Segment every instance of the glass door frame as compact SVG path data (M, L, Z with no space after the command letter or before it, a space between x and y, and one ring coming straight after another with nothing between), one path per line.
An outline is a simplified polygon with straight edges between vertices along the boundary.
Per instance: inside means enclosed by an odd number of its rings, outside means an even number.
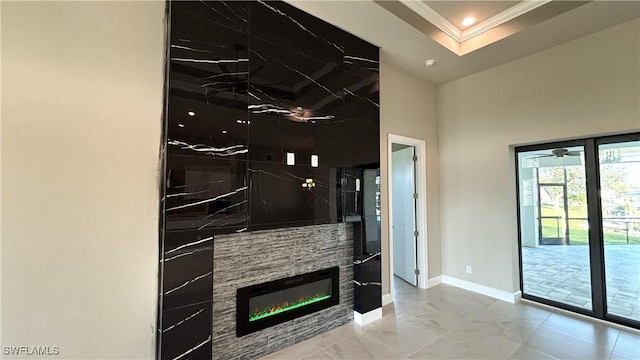
M522 298L581 314L635 328L640 330L640 322L627 318L607 313L605 265L604 258L604 237L602 225L602 211L600 193L600 176L598 145L638 140L640 133L632 133L628 134L598 137L575 140L552 142L541 144L518 146L514 148L515 157L518 240L519 281ZM581 145L584 149L584 159L587 213L589 228L588 234L589 244L589 256L591 287L592 310L587 309L525 293L523 278L523 260L520 203L520 179L518 154L522 152L560 148L574 147Z

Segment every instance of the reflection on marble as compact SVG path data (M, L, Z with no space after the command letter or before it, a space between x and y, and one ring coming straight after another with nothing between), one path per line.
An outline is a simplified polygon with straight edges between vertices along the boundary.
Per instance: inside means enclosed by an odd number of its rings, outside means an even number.
M332 168L301 166L289 166L281 164L252 162L249 169L251 187L249 196L253 203L251 207L251 222L249 227L254 230L261 229L262 224L295 223L302 225L317 224L335 222L336 215L335 190L336 171ZM306 188L301 185L307 183L307 179L312 179L315 185L313 188Z
M303 109L315 115L341 117L341 106L344 95L343 90L345 86L343 74L339 61L329 63L317 60L294 51L275 47L266 42L252 38L250 55L251 91L260 101L251 97L252 105L263 105L267 100L271 105L294 111Z
M221 233L232 232L247 227L248 189L246 162L227 158L220 158L212 159L190 156L178 156L170 155L168 159L165 202L166 229L217 229L215 233Z

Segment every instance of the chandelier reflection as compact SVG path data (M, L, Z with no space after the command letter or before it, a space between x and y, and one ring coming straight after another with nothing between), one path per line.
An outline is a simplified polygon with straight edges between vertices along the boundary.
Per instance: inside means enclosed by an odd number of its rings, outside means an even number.
M302 182L302 188L306 189L307 190L311 190L314 186L315 188L316 184L312 178L307 178L303 184Z

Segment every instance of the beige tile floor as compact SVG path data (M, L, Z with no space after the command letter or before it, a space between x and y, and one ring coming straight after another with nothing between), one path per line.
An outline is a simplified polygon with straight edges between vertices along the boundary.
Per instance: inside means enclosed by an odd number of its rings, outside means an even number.
M427 290L420 290L396 279L395 304L384 307L382 319L362 327L351 323L262 358L263 360L280 359L540 359L640 359L640 332L609 326L557 312L553 312L527 303L511 304L446 285L439 285Z

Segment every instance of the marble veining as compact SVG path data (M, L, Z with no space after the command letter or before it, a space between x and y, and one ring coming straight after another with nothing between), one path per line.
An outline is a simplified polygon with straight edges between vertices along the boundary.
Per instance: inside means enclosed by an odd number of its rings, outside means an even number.
M192 251L181 253L177 255L172 256L167 258L161 259L160 261L165 263L182 257L192 255L199 252L205 251L209 251L212 249L208 248L200 248L202 249L197 249Z
M378 64L379 62L378 60L363 58L364 57L359 57L347 55L343 56L343 57L347 63L357 63L351 60L354 60L361 61Z
M356 280L353 280L354 284L358 285L359 286L380 286L382 285L381 282L369 281L371 282L360 282Z
M294 110L285 109L275 105L271 104L259 104L257 105L249 105L248 108L249 111L254 114L271 113L279 114L290 117L298 121L303 122L308 122L315 123L318 121L327 120L331 120L336 117L332 115L318 116L304 116L300 115Z
M220 1L220 3L224 6L239 19L246 23L248 23L247 19L245 17L241 16L238 14L230 7L228 5L225 1ZM205 1L204 0L200 0L201 4L202 3L209 8L214 11L218 14L224 17L230 21L232 21L232 19L223 14L222 13L211 6Z
M166 209L166 212L185 208L198 205L203 204L217 200L221 198L227 197L248 189L248 187L244 186L246 187L243 187L227 193L219 195L215 197L195 202L182 205L173 207L168 209Z
M185 58L181 58L173 57L169 60L174 61L184 62L203 63L216 64L229 63L233 63L248 62L249 60L248 58L234 59L205 59Z
M212 235L211 237L204 238L204 239L193 242L188 243L177 247L171 250L169 250L165 251L165 255L168 254L175 252L188 247L197 245L208 242L209 241L213 239Z
M194 318L205 311L207 309L203 308L202 309L182 320L170 326L163 330L162 331L162 332L166 332L178 327L181 325Z
M270 10L286 18L292 22L300 28L314 37L323 41L334 47L341 52L345 52L343 48L335 43L323 37L317 35L305 27L305 26L282 11L271 6L262 0L258 0L258 4L259 3L263 5Z
M212 275L212 271L211 271L207 273L206 273L186 282L176 287L166 291L166 292L163 294L168 295L183 288L188 286L199 280L206 278Z
M201 144L189 144L185 142L176 140L169 140L168 143L169 145L178 146L182 149L189 150L200 153L205 153L212 156L220 156L224 157L229 156L246 153L248 152L247 146L242 144L224 147L217 147L209 146Z
M344 88L343 91L347 94L351 96L357 97L359 99L367 102L379 108L380 106L378 103L372 100L367 97L363 97L353 92L347 88Z
M354 264L359 265L357 264L361 264L376 258L376 257L381 256L381 252L377 252L372 254L366 258L361 260L360 259L354 260Z
M199 348L212 341L212 337L210 334L209 337L205 340L199 343L195 346L183 353L172 359L174 360L178 360L183 358L186 356L187 356Z
M243 201L236 203L221 209L208 216L203 219L206 220L214 216L229 210L235 207L236 207L247 204L248 202L247 200L243 200ZM231 214L233 215L229 215L222 218L217 218L210 221L204 224L197 229L201 230L217 222L222 222L220 221L225 220L234 216L236 215ZM244 217L241 217L240 221L245 221Z

